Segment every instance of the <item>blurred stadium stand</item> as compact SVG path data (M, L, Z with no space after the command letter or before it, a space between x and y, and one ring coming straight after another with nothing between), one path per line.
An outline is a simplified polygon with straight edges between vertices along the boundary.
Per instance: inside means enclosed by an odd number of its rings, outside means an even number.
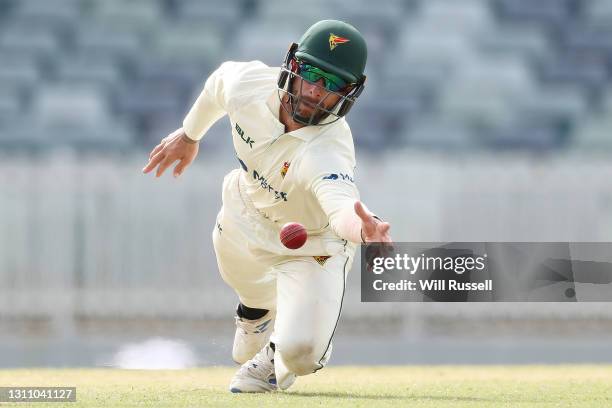
M612 65L612 6L608 0L388 0L374 6L370 1L309 1L307 7L299 1L230 0L45 0L0 0L0 147L51 147L55 145L115 149L150 147L178 125L210 72L224 61L257 59L278 67L290 42L295 41L308 26L322 18L338 18L352 23L364 33L370 46L367 89L349 118L357 144L373 150L386 150L404 146L440 150L508 149L543 150L572 148L587 149L609 148L610 76Z

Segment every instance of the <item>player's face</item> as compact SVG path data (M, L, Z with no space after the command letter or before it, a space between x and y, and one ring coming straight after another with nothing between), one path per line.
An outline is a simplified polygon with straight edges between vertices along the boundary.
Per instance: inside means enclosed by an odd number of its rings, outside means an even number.
M292 84L292 88L291 92L296 95L299 102L294 108L296 114L303 118L310 118L317 109L317 115L322 117L325 113L318 108L317 105L331 111L341 98L340 94L346 95L351 89L344 89L337 92L337 93L328 91L325 87L324 79L320 78L317 82L309 82L300 77L296 77Z

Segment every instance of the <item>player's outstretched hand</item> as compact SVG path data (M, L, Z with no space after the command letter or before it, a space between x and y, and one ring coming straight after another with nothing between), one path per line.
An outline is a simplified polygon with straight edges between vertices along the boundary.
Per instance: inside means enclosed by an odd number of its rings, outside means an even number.
M199 143L191 140L186 135L182 127L175 131L166 137L150 152L148 164L142 170L144 174L148 173L157 166L156 177L160 177L166 169L178 160L179 162L173 170L174 177L180 176L188 165L192 163L198 152L199 148Z
M362 224L361 230L362 234L362 239L368 244L366 248L364 261L367 270L372 271L374 258L387 257L391 257L394 251L392 240L389 234L390 224L379 220L368 210L362 202L356 201L354 205L355 212L361 220Z
M390 228L390 224L376 219L370 211L366 208L364 204L357 200L354 205L355 214L356 213L362 221L362 233L363 237L366 242L386 242L390 243L393 242L389 233Z

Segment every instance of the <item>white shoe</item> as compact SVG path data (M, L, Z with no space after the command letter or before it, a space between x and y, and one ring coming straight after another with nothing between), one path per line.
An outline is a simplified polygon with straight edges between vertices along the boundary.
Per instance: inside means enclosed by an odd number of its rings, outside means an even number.
M236 329L233 346L232 355L234 361L239 364L243 364L257 354L269 341L274 324L274 313L268 310L268 313L261 318L256 320L250 320L235 316Z
M250 360L243 364L231 380L229 388L232 393L255 392L264 392L275 391L277 387L274 366L274 352L268 343L265 347Z

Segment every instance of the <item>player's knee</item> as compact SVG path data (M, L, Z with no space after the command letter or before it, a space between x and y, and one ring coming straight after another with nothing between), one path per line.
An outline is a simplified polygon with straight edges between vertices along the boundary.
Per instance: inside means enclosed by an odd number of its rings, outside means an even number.
M305 375L313 373L319 366L316 360L318 360L314 343L306 341L297 341L285 344L281 346L281 353L283 361L288 369L297 375Z

